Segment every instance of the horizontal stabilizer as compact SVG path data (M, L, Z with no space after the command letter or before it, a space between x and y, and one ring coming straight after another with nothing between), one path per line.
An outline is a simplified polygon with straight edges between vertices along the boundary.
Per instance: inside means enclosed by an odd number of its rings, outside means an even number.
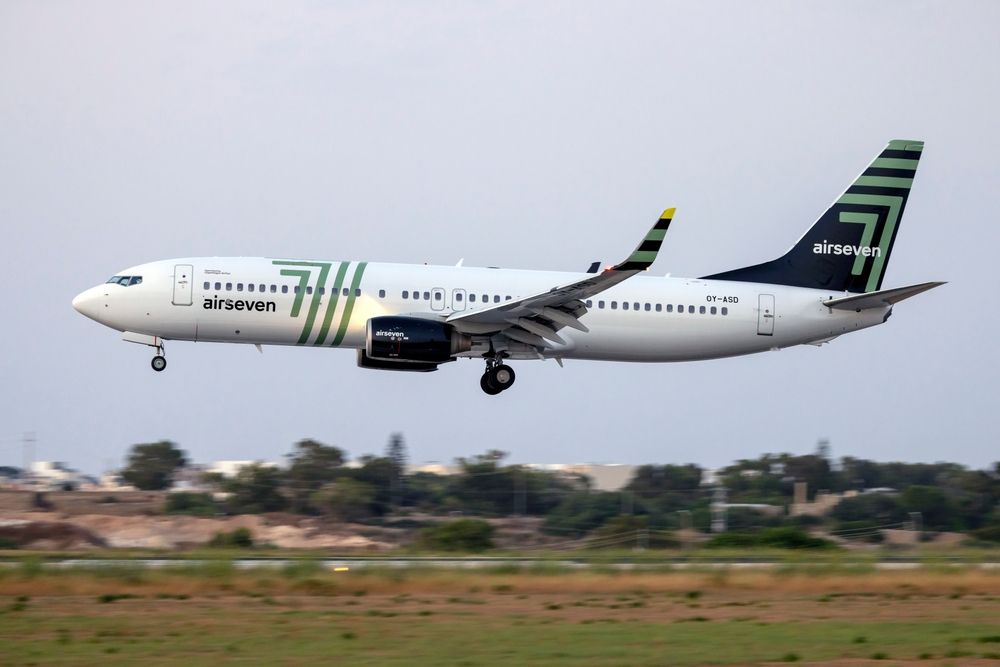
M828 307L840 310L861 310L886 307L926 291L945 284L945 282L928 282L905 287L883 290L828 300L823 302Z

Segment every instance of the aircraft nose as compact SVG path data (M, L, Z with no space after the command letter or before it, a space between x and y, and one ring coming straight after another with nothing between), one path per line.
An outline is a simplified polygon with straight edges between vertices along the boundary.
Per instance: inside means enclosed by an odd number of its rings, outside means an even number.
M98 320L103 292L100 287L95 287L84 291L77 295L72 301L73 308L78 312L91 319Z

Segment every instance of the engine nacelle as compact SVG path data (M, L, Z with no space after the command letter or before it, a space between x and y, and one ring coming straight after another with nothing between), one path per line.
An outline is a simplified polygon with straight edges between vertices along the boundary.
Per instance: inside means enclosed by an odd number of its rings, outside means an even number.
M458 332L451 325L438 321L411 317L391 316L370 318L367 324L366 355L372 359L439 363L449 361L457 354L471 350L472 338Z
M432 372L438 370L438 364L430 362L396 361L392 361L380 359L374 359L368 356L364 349L357 349L357 366L363 368L381 370L413 372Z

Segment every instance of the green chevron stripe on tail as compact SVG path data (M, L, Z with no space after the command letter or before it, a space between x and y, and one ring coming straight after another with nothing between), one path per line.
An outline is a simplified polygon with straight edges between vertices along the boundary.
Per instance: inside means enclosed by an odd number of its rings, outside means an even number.
M675 208L667 208L662 214L635 251L622 263L613 268L617 271L640 271L648 269L654 263L675 213Z
M864 293L880 290L888 262L923 150L923 142L911 140L891 140L862 173L784 256L769 262L704 277L710 279L777 284L853 293Z

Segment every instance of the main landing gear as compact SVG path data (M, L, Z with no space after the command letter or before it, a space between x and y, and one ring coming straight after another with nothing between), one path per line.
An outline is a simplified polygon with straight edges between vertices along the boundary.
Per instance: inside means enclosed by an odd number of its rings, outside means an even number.
M513 385L516 376L513 369L510 366L503 364L501 359L495 357L487 359L487 368L480 381L482 390L489 395L495 395L509 388Z

